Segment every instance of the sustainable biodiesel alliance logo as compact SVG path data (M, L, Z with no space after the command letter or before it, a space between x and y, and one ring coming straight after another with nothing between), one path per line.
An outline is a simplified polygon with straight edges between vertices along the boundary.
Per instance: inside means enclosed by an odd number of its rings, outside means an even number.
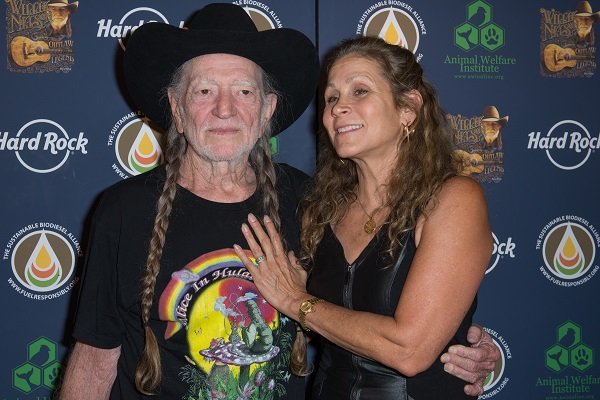
M544 226L538 237L536 244L536 249L541 250L544 263L539 269L546 278L557 285L565 287L578 286L590 280L597 272L600 267L596 263L595 256L596 250L600 245L600 236L594 226L587 220L581 217L573 215L563 215L554 219Z
M373 4L364 11L357 23L356 34L366 36L380 37L389 43L403 47L411 51L415 54L417 61L421 61L423 54L418 51L421 37L427 35L427 30L421 15L414 6L402 1L390 0L384 0Z
M16 135L12 136L8 131L0 132L0 151L6 151L13 152L21 165L32 172L39 173L47 173L55 171L64 165L72 154L76 153L87 154L87 148L88 140L82 131L74 138L57 122L47 119L37 119L28 122L20 128Z
M50 222L36 222L23 227L10 238L3 252L3 260L10 262L12 269L12 277L8 277L8 284L16 291L25 297L36 300L45 300L57 298L69 292L77 282L73 275L78 257L81 255L80 245L76 237L63 226Z
M163 140L163 135L159 132L151 127L147 120L143 118L141 113L131 112L117 121L111 130L107 142L108 147L114 147L115 155L118 163L112 163L112 168L118 176L124 179L149 171L159 165L162 161L162 152L161 143Z

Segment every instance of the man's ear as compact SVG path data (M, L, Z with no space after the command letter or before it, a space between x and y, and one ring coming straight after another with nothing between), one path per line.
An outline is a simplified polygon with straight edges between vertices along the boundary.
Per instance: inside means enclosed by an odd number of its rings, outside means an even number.
M173 94L172 89L169 88L167 92L170 107L173 120L175 122L176 128L179 133L183 133L183 119L181 114L179 110L179 105L178 98Z
M268 122L272 118L274 113L276 109L277 101L277 97L276 95L271 93L266 96L266 100L264 105L263 106L262 114L263 122Z

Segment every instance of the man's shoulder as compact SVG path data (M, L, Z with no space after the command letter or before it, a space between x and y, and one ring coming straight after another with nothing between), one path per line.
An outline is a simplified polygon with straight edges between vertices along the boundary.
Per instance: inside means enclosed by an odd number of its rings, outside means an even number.
M278 182L279 181L289 182L295 184L302 185L309 179L309 175L303 171L288 164L284 163L275 163L275 168L277 175Z
M160 166L150 171L126 179L113 184L103 191L103 197L112 198L121 198L128 199L133 202L140 198L154 198L160 194L165 180L165 172L164 167Z

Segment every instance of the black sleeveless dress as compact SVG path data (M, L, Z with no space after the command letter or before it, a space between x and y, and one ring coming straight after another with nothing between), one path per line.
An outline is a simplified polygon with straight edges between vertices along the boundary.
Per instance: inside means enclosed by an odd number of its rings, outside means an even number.
M342 247L330 227L326 228L323 238L316 252L315 263L308 281L308 292L332 303L354 310L370 312L388 316L393 316L416 249L413 232L405 233L402 238L403 245L396 259L391 263L385 261L386 229L385 225L366 247L353 264L347 264ZM435 400L474 399L465 395L463 389L465 382L443 371L443 365L438 358L429 369L411 378L406 378L396 371L377 362L356 355L320 337L318 341L319 358L312 386L312 400L325 399L396 400L400 399ZM476 299L447 347L454 344L467 344L466 336L476 305Z

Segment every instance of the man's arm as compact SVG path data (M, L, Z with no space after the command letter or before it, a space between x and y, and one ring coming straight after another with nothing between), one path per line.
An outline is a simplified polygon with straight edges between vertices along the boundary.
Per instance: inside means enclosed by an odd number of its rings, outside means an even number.
M120 347L112 349L104 349L98 348L79 342L77 342L74 346L70 355L64 377L60 394L60 400L79 400L84 398L98 400L109 399L111 389L117 374L117 364L121 351Z
M445 371L468 382L463 389L467 395L475 396L483 393L483 384L487 375L493 371L497 362L500 358L500 351L497 346L493 343L491 336L478 325L473 325L468 329L467 339L471 346L469 347L458 345L451 346L448 351L441 356L441 360L444 364Z

